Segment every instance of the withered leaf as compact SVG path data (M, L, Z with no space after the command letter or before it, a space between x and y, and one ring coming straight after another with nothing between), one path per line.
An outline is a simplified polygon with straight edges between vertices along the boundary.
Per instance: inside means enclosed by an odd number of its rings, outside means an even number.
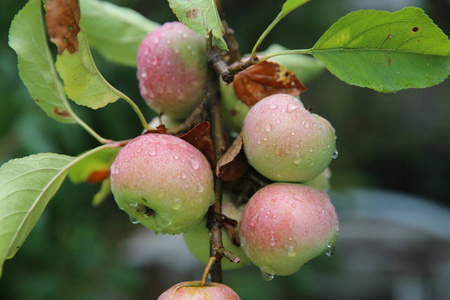
M78 51L78 42L77 35L80 30L79 22L80 18L80 9L78 4L78 0L46 0L46 7L47 12L46 17L46 22L51 41L57 45L60 55L66 48L71 54Z
M224 227L228 234L233 245L237 246L235 247L240 247L241 244L238 232L238 223L236 220L229 218L226 216L222 214L223 224Z
M161 124L157 126L156 129L148 130L143 133L143 134L152 133L163 134L167 134L167 130L165 125L163 124Z
M182 139L191 144L202 152L212 165L214 160L214 155L213 146L210 134L210 122L205 121L198 124L192 129L183 135L178 137Z
M242 135L240 134L233 142L232 144L219 160L217 164L215 172L218 177L225 181L232 181L236 180L242 176L248 168L248 164L242 145Z
M109 178L110 172L110 170L108 169L104 169L102 170L97 170L90 173L86 181L91 184L96 184L100 183L104 180L108 178Z
M238 98L250 107L251 107L260 100L270 95L282 93L291 95L295 97L301 94L306 88L299 80L295 74L284 66L274 62L264 61L249 68L237 74L234 79L233 84L235 92Z

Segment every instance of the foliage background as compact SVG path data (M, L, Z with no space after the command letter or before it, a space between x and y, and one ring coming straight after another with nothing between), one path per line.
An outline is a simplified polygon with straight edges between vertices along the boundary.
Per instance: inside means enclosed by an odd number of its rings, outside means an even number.
M306 84L309 88L301 100L331 122L337 130L339 158L331 164L333 191L340 192L360 188L392 191L421 197L430 203L438 205L449 215L450 197L448 186L450 179L450 123L449 81L428 89L402 91L395 94L384 94L347 85L325 71L319 78ZM177 239L167 245L174 257L159 257L160 261L172 261L175 267L154 263L155 259L132 266L123 251L125 241L138 230L118 208L111 197L97 209L91 206L92 196L99 187L91 185L76 185L66 182L50 204L25 244L13 260L6 262L3 277L0 281L1 299L153 299L164 290L179 281L199 279L203 268L188 256L183 264L177 256ZM385 238L398 227L375 222L368 229L359 223L342 219L344 225L358 233L353 240L342 232L343 240L334 258L320 257L293 276L276 278L270 283L263 282L255 267L225 273L225 282L237 290L243 299L437 299L449 292L449 288L438 284L436 274L441 274L440 281L450 277L449 270L435 273L437 265L450 266L449 260L439 256L439 249L449 248L450 240L407 228L395 238L407 243L393 252L393 242ZM7 46L7 33L12 18L27 1L3 0L0 6L0 162L38 152L51 152L76 155L98 144L77 125L65 125L48 118L33 102L18 76L15 53ZM310 48L331 24L352 10L373 8L393 11L412 5L421 7L448 36L450 29L450 10L448 0L385 1L376 0L314 0L291 14L276 27L263 44L262 49L274 42L290 48ZM248 53L259 35L279 11L283 1L257 0L222 0L227 21L235 31L243 53ZM123 100L98 111L78 108L79 114L103 136L118 139L130 138L140 133L140 124L134 113ZM100 71L113 85L136 101L149 119L152 114L140 98L134 69L114 65L95 55ZM133 8L154 21L162 23L176 19L164 0L117 0L111 2ZM396 269L370 268L378 258L384 264L401 259L406 267ZM362 270L349 268L349 258L362 254ZM424 289L413 288L410 297L406 298L401 285L411 288L418 281ZM156 236L149 239L150 244L161 246L167 237ZM424 210L417 213L432 222L432 214ZM412 243L407 234L425 238ZM367 232L374 234L372 240L365 239ZM374 226L381 229L381 234L373 233Z

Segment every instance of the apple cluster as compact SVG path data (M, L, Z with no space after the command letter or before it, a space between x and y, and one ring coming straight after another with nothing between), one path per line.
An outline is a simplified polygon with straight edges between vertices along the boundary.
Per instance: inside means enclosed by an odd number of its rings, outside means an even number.
M275 275L291 275L304 264L325 252L333 252L339 229L337 215L328 195L330 172L328 165L337 154L335 144L335 130L327 120L307 110L298 98L285 94L275 94L262 99L250 108L241 102L226 84L222 84L224 120L233 131L241 132L245 156L252 168L270 183L255 190L247 201L238 204L234 193L227 191L223 194L222 211L223 216L237 222L234 232L240 244L232 243L229 231L222 230L224 248L238 256L243 263L251 263L259 267L266 278L271 279ZM195 257L206 264L210 256L206 212L215 201L213 168L203 153L191 144L174 135L159 133L145 133L127 143L120 151L111 167L111 189L118 206L128 214L133 223L139 223L158 233L171 234L182 234L188 248ZM204 97L206 86L206 41L178 21L163 25L147 35L139 47L137 59L139 86L141 94L149 106L161 115L151 123L155 128L161 121L170 128L182 123L200 103ZM208 299L213 294L215 299L240 299L229 287L213 283L202 285L197 282L184 282L171 288L158 299L183 299L189 295L190 299ZM222 264L224 269L233 269L242 265L226 261ZM229 118L226 113L235 110L237 118Z

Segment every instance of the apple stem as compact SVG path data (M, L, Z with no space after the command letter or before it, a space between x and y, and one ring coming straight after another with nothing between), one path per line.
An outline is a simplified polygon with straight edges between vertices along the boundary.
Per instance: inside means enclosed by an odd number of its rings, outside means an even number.
M208 275L210 272L212 267L216 262L216 258L215 256L211 256L208 261L204 271L203 274L202 279L200 285L200 287L204 287L206 284Z

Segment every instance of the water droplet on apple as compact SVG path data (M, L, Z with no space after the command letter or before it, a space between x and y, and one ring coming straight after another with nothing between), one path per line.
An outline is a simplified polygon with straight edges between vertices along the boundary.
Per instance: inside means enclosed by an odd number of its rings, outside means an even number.
M269 132L272 130L272 126L270 124L266 124L265 129L268 133Z
M185 172L183 171L181 171L180 176L182 179L186 179L187 176Z
M270 281L274 279L275 275L273 273L269 272L265 272L262 270L261 269L261 274L263 279L266 281Z
M135 225L140 223L136 218L130 217L130 221L133 225L134 223Z
M288 252L288 256L292 257L296 256L296 253L293 246L291 246L293 245L289 246Z
M274 104L271 104L269 107L269 109L273 110L278 108L278 105Z
M289 103L287 106L287 112L290 113L300 108L301 107L297 104L293 103Z
M199 162L197 160L193 159L189 159L189 161L191 165L191 167L195 170L197 170L199 167Z
M336 159L338 156L338 152L339 151L335 150L332 156L333 159Z
M178 199L174 199L172 206L172 209L177 210L179 210L181 207L181 203L180 199L176 198Z
M335 246L334 247L330 241L327 245L328 249L326 252L327 257L328 256L332 256L335 252L336 251Z

